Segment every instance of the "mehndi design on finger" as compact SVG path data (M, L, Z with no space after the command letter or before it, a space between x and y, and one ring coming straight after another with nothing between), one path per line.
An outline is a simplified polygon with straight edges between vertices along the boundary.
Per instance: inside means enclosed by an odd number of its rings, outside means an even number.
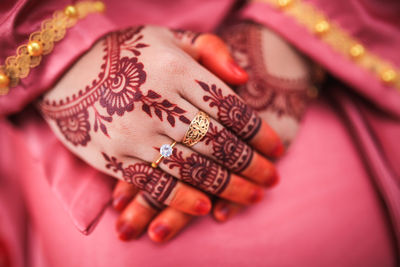
M155 116L162 122L165 117L170 126L175 127L176 118L187 124L191 122L185 116L186 111L179 107L151 89L144 93L141 87L148 77L139 58L142 49L150 46L142 41L143 37L142 30L144 26L139 26L112 33L105 38L103 42L105 55L103 64L97 78L83 90L63 100L53 101L46 99L40 103L41 112L48 118L54 120L65 138L75 146L85 146L91 140L90 131L98 132L99 129L104 135L109 137L106 125L112 123L114 115L122 116L127 112L133 111L136 105L141 105L141 110L151 117ZM93 125L88 121L93 119ZM131 56L126 56L128 52Z
M218 131L217 127L210 123L209 129L204 139L204 143L207 145L211 145L213 150L212 154L217 162L225 166L229 166L228 168L235 173L239 173L248 167L252 159L254 153L252 149L246 144L237 137L230 131L224 128L222 130Z
M225 169L220 166L216 163L206 157L196 153L192 153L189 157L183 158L183 152L175 149L173 153L169 158L165 158L162 163L166 164L170 169L178 168L180 177L183 181L192 185L204 191L214 194L220 194L226 187L230 180L230 173Z
M175 178L159 169L152 168L150 165L143 163L138 163L130 165L124 169L123 163L118 161L114 156L109 157L106 153L102 153L103 156L107 163L106 163L105 167L111 170L115 173L120 173L126 182L131 183L138 187L138 188L147 192L150 197L160 202L164 203L176 185L177 181Z
M232 26L227 30L223 31L222 37L227 43L231 50L236 62L249 74L249 81L246 83L237 87L237 92L244 100L251 107L258 111L262 111L267 110L275 113L279 116L285 115L294 117L296 120L300 120L310 99L307 93L310 86L309 77L289 78L285 78L274 75L268 69L264 61L264 54L262 46L262 26L254 23L247 22Z
M209 85L201 81L196 81L204 91L208 93L208 94L202 97L205 102L209 102L209 106L218 108L218 119L222 124L244 140L246 141L252 139L256 134L260 128L261 124L261 119L254 111L254 110L247 105L235 95L230 95L224 96L221 89L216 86L215 84Z
M148 205L152 208L157 211L162 211L166 206L166 205L153 198L148 192L142 191L139 193L142 198L146 203Z

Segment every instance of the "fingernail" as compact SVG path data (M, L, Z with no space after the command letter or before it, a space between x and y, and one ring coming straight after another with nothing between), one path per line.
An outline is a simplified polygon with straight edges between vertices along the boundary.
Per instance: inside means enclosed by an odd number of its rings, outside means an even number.
M210 212L211 206L209 201L206 201L202 199L198 199L195 205L195 211L200 214L203 215L204 215Z
M236 62L232 60L229 64L230 64L230 68L233 73L238 76L240 76L247 75L246 71L241 68Z
M266 181L264 184L265 186L270 188L278 184L278 183L280 179L279 174L275 171L272 177L267 180Z
M218 213L220 214L219 219L221 221L226 221L229 217L230 213L230 209L228 205L226 204L222 204L219 206Z
M271 156L272 156L276 158L280 157L284 154L285 150L285 148L283 144L279 141L276 146L274 150L271 152Z
M159 241L162 241L170 234L171 230L169 227L163 224L157 224L157 225L153 227L151 231L156 235Z
M120 223L117 226L118 237L122 240L125 241L127 241L131 239L135 236L136 232L134 228L131 225L124 222Z
M258 189L254 189L254 190L250 196L249 200L250 200L251 203L256 203L262 200L263 196L264 193L262 189L256 188Z
M129 202L129 198L125 195L123 194L117 195L119 196L114 197L112 204L113 208L118 211L122 211L128 203Z

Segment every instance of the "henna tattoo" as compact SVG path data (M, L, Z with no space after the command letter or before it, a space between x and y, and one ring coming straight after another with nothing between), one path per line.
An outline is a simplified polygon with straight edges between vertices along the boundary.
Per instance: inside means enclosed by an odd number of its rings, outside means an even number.
M215 194L220 194L226 187L230 180L230 173L225 169L206 157L196 153L191 154L189 157L185 158L183 156L183 152L176 149L174 149L173 154L169 157L163 159L163 163L167 165L171 169L175 168L175 167L179 168L179 174L182 180L198 188L210 193Z
M222 130L218 131L217 127L210 123L208 131L203 140L207 146L208 145L211 144L213 150L212 154L215 158L217 162L227 167L232 171L236 173L240 173L242 171L247 168L251 161L254 153L252 149L246 144L237 138L233 133L228 130L224 128Z
M274 112L279 116L286 115L291 116L299 120L304 112L310 98L307 93L310 82L308 77L304 77L295 79L282 78L270 74L264 61L261 34L261 26L253 23L248 22L232 26L227 30L223 32L222 37L226 42L230 48L235 61L249 74L249 81L245 84L237 87L237 92L245 101L249 105L257 111L266 110Z
M166 206L162 203L153 198L149 193L142 191L140 194L144 201L151 207L155 210L160 211L164 209L165 207Z
M201 33L191 31L187 30L178 29L175 29L171 30L175 37L176 38L181 41L185 43L192 44L194 44L196 40L201 34Z
M106 153L102 152L102 154L107 163L106 163L105 167L112 170L115 173L121 173L125 181L129 183L132 183L138 187L138 188L147 192L151 198L160 202L164 202L168 197L178 182L175 178L159 169L153 168L147 164L143 163L137 163L124 168L123 163L118 161L115 157L109 157Z
M247 105L243 103L240 99L233 95L223 96L221 89L214 84L210 86L202 81L196 81L204 91L206 91L208 95L203 96L204 101L209 102L209 107L218 107L218 118L221 123L240 137L244 140L249 140L254 137L260 128L261 124L261 119L254 111L254 110Z
M106 37L103 42L105 54L104 61L97 79L78 93L57 102L46 99L40 103L40 109L45 116L55 121L64 137L75 146L86 146L90 139L91 124L88 120L94 119L93 131L97 132L99 128L105 136L109 137L106 125L112 123L114 115L121 116L134 110L136 105L141 105L141 109L151 118L154 114L162 122L165 117L170 126L175 127L176 118L185 123L191 123L185 115L186 111L166 99L163 99L161 95L150 89L145 93L141 88L147 77L143 63L139 62L140 50L150 46L140 41L144 38L141 32L144 27L140 26L112 33ZM129 51L132 57L126 56Z

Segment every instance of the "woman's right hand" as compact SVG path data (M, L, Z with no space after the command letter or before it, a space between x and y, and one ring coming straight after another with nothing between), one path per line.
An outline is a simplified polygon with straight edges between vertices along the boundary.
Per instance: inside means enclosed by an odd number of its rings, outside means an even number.
M210 212L211 203L205 192L245 205L259 201L263 194L262 186L274 184L278 177L275 167L267 158L280 156L284 150L279 138L271 128L228 87L222 80L232 84L238 84L246 81L247 75L235 65L222 41L214 35L173 31L159 27L147 26L133 28L110 34L98 43L71 68L51 91L45 95L40 108L50 126L68 148L92 166L115 177L132 183L158 201L188 214L201 215ZM200 142L189 148L180 143L189 127L190 122L200 110L210 115L210 126L206 137ZM159 148L164 144L169 144L178 141L171 156L163 160L156 169L149 165L159 157Z
M171 207L166 206L155 200L146 192L140 190L132 184L123 181L119 181L114 188L112 205L115 211L119 213L116 225L116 229L119 239L126 241L139 238L147 229L148 236L155 242L164 242L169 240L178 234L190 223L194 216ZM241 210L244 206L222 199L217 199L213 205L212 215L218 221L223 222L229 219Z

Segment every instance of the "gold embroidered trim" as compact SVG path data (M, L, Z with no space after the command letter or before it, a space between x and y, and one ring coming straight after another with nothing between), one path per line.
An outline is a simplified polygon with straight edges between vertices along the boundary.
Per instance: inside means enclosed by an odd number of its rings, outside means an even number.
M33 68L39 65L43 55L49 54L53 50L54 44L64 38L67 29L75 25L79 20L85 18L89 13L104 12L105 6L103 2L99 1L84 1L68 6L63 10L55 11L51 19L47 19L42 22L40 31L33 32L29 38L29 42L18 47L15 55L7 58L4 65L0 66L0 96L8 93L10 87L15 87L19 82L19 80L28 76L31 68Z
M260 2L267 3L280 10L286 14L294 18L311 32L316 35L333 49L366 70L372 73L383 82L400 90L400 69L396 69L394 65L373 53L368 51L361 43L351 36L337 24L328 20L324 14L312 5L299 0L251 0L254 2Z

